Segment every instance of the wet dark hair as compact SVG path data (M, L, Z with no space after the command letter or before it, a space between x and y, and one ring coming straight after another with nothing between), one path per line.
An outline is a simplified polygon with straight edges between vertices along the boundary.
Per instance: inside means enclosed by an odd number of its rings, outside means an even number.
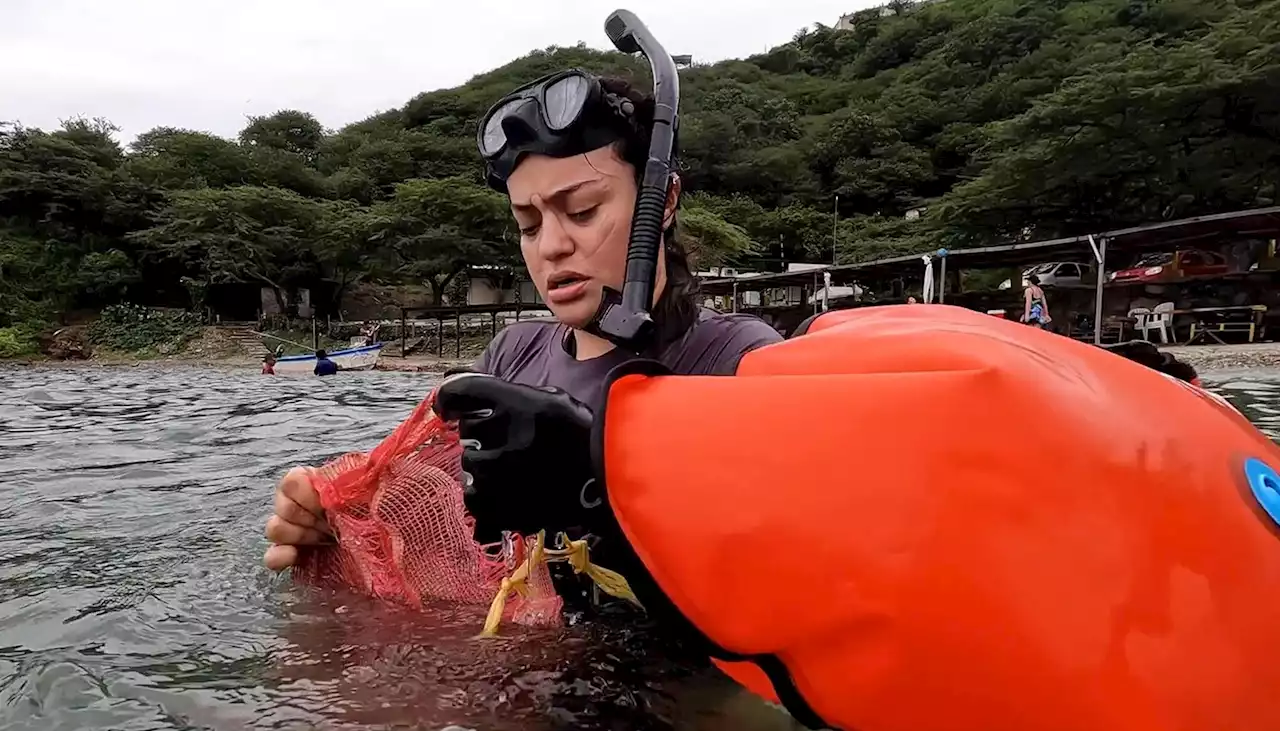
M1199 378L1195 368L1172 355L1161 351L1155 344L1144 340L1135 340L1102 347L1106 350L1136 362L1154 370L1193 384Z
M1027 280L1030 285L1039 286L1041 281L1037 275L1031 275L1027 277Z
M326 350L322 349L318 349L315 353L316 359L322 359L327 358L327 354Z
M1167 374L1189 383L1194 383L1198 378L1198 374L1195 368L1187 363L1166 355L1168 359L1159 370Z

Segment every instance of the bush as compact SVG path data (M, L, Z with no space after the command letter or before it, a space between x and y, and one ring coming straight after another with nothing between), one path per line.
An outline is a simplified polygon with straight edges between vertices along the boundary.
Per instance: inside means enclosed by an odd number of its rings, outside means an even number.
M15 358L29 356L37 354L39 349L39 343L35 332L28 328L21 326L0 328L0 358Z
M133 304L123 304L106 307L98 319L88 327L88 337L91 342L116 352L168 354L179 352L199 331L203 321L199 316L185 311L165 310L155 310Z

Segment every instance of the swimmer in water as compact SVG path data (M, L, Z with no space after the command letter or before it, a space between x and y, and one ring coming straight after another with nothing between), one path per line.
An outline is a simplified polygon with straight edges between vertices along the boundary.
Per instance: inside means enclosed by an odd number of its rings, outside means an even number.
M512 520L529 527L560 526L567 529L582 525L580 495L593 474L587 440L579 428L603 405L605 376L622 363L646 357L678 374L732 376L744 354L783 338L765 322L745 314L716 312L698 305L695 280L679 230L680 177L672 172L662 225L663 233L652 308L656 336L642 354L629 353L586 329L599 307L605 287L622 289L633 214L648 151L655 105L653 96L620 79L602 78L578 71L563 71L516 91L496 104L481 126L480 144L490 186L508 196L526 270L555 320L514 323L501 331L470 369L497 378L456 380L440 390L437 400L447 419L459 419L461 436L481 442L490 454L484 461L463 458L474 482L466 503L482 542L496 539ZM272 544L263 560L275 571L296 563L299 546L330 540L318 498L302 473L290 473L277 487L276 510L266 528ZM540 413L538 433L521 449L505 449L491 425L516 413ZM580 598L589 581L572 575L557 575L557 585L568 599ZM571 115L568 126L557 132L546 125L546 114L557 109ZM608 540L592 549L603 565L611 565ZM548 476L537 491L525 490L530 473ZM491 408L491 418L476 417Z
M668 193L661 215L662 238L653 302L656 337L639 355L623 351L589 329L601 304L605 288L621 289L626 267L628 237L645 166L649 130L654 114L653 98L623 83L568 70L548 76L500 100L482 120L478 140L491 185L509 197L528 274L553 313L556 321L520 323L504 329L477 362L473 371L452 375L436 390L435 407L444 419L455 422L466 447L462 460L468 484L466 500L481 541L504 529L527 534L543 529L595 534L601 542L592 546L593 557L636 581L650 581L617 527L598 487L591 443L593 420L604 409L610 375L620 366L643 363L647 372L735 376L743 355L782 338L758 319L703 311L694 301L691 274L675 231L681 182L673 173L666 182ZM292 566L299 547L333 540L305 471L294 470L281 482L267 533L273 544L264 559L273 570ZM557 589L569 599L582 584L571 576L556 576ZM791 685L788 709L807 709ZM1049 320L1046 306L1036 315L1040 325ZM538 475L537 489L530 489L529 475Z
M336 374L340 369L338 365L328 357L327 353L324 349L316 350L316 364L314 368L314 374L317 376L328 376Z
M1170 354L1162 351L1153 343L1143 340L1135 340L1101 347L1111 352L1196 386L1202 386L1198 373L1194 367Z
M469 370L497 378L451 378L437 391L438 408L446 419L458 421L461 436L486 447L483 461L466 453L463 466L473 479L466 506L476 521L476 538L484 543L497 539L503 529L580 528L585 521L583 491L594 476L588 435L593 414L603 407L605 377L621 364L647 356L675 374L733 376L744 354L783 339L772 327L750 315L719 313L696 304L696 283L677 227L681 180L672 172L663 222L662 254L658 260L653 312L657 335L642 355L626 352L586 329L601 302L603 287L622 288L633 213L649 144L654 98L621 79L600 78L575 70L553 74L512 93L494 106L481 125L480 144L490 186L508 196L527 272L555 319L516 323L503 329ZM277 486L274 512L265 529L271 544L263 560L271 570L284 570L296 564L299 548L333 540L317 495L301 468L290 472ZM563 132L549 131L544 122L546 108L576 110ZM584 579L557 574L557 587L571 599L580 597ZM608 540L592 549L602 565L610 566L612 552ZM538 491L526 489L529 474L549 475ZM525 430L508 444L507 420L515 420ZM1034 283L1028 297L1040 290Z

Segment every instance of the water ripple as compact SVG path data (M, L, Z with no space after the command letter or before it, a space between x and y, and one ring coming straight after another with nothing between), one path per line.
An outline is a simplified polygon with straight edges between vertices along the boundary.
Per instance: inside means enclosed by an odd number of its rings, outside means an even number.
M168 729L419 728L436 730L454 724L471 729L789 729L798 727L644 632L604 624L555 632L527 632L495 642L473 641L483 610L472 607L440 607L426 614L301 589L259 567L273 482L290 465L320 463L348 450L369 448L406 416L431 386L423 377L399 374L347 374L335 379L267 378L246 371L142 366L131 368L0 368L0 624L0 729ZM1280 414L1259 411L1280 428Z

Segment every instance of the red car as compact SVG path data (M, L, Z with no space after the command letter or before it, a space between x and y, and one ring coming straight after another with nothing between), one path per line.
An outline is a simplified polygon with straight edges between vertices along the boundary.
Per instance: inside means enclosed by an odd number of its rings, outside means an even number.
M1219 253L1197 249L1187 249L1171 253L1167 252L1144 255L1133 267L1114 272L1109 276L1112 282L1166 282L1196 277L1222 275L1231 271L1226 257Z

